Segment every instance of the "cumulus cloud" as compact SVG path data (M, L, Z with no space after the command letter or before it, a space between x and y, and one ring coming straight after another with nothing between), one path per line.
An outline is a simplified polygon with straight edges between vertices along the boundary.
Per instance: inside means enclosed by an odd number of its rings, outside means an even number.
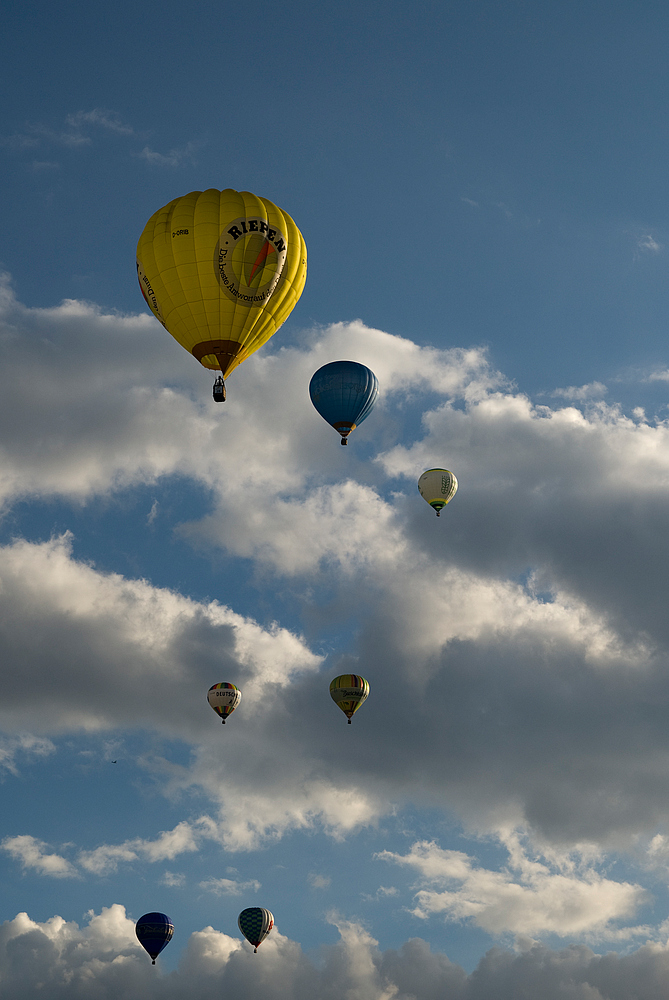
M35 736L29 733L20 733L15 736L0 738L0 774L4 770L14 775L18 774L17 758L23 756L27 759L45 757L55 752L56 748L50 739Z
M173 859L180 854L196 850L200 839L211 830L211 822L203 818L194 824L182 821L172 831L164 831L154 841L138 838L131 839L120 845L102 845L91 851L81 851L77 860L79 865L89 872L99 875L106 875L116 870L120 862L131 862L142 858L151 863Z
M57 854L48 852L48 845L32 836L28 835L20 835L12 837L5 837L0 846L5 851L21 864L24 870L31 870L43 875L60 878L67 877L76 877L77 872L73 865L63 857Z
M309 651L301 638L275 625L267 630L216 602L202 604L141 580L129 581L117 574L102 573L72 558L70 534L37 545L21 540L0 548L0 636L5 662L3 681L5 690L0 713L7 722L38 716L50 731L107 729L121 724L154 724L193 737L192 722L199 723L203 687L211 674L206 650L221 668L245 677L244 696L245 712L264 711L262 698L265 685L285 685L299 672L317 670L321 658ZM19 647L28 658L37 684L29 694L14 668ZM99 666L94 673L86 668L91 661ZM134 719L126 714L134 701Z
M572 401L585 401L602 397L608 392L607 388L603 383L595 381L579 387L572 386L556 389L551 392L552 397L560 397Z
M81 499L132 483L154 481L163 474L196 472L181 462L197 441L196 452L205 462L215 424L187 395L162 387L173 380L180 367L179 347L159 334L160 326L148 315L130 317L104 316L97 307L69 300L55 309L29 310L16 302L6 277L0 288L0 340L9 391L0 405L3 429L0 440L3 471L0 480L0 501L19 496L64 496ZM137 369L151 373L151 383L137 382Z
M261 888L261 883L254 879L244 881L232 879L211 877L198 883L201 888L216 895L239 896L245 892L251 891L256 892Z
M441 849L435 842L416 842L406 856L384 850L378 857L415 869L420 875L423 886L416 894L415 916L423 918L442 913L447 921L470 921L493 935L508 933L532 937L551 933L561 937L584 936L595 940L618 939L649 934L649 927L617 927L616 922L634 915L647 895L641 886L607 879L591 866L584 866L578 871L557 870L544 862L529 857L516 839L508 870L492 871L479 865L463 851Z
M78 301L43 310L24 308L5 285L2 301L0 487L7 507L18 498L59 496L82 502L149 483L157 503L166 477L184 476L209 490L211 511L179 529L195 546L217 547L263 585L288 587L292 604L313 635L334 616L352 622L350 644L323 661L301 635L276 626L262 627L217 603L206 604L75 561L68 536L33 545L19 539L0 550L0 644L7 673L0 716L13 733L30 725L37 734L131 726L177 734L194 748L188 767L154 759L169 793L195 788L210 797L213 836L230 849L248 849L290 830L322 829L339 838L409 803L447 806L474 830L526 827L545 842L630 845L641 832L651 837L669 818L669 743L664 715L669 630L662 583L669 555L669 424L661 419L633 420L619 406L591 398L585 407L535 404L492 369L483 349L429 349L356 322L306 332L297 347L268 347L233 374L225 408L211 404L208 378L150 316L115 316ZM377 408L345 449L311 407L306 389L312 371L333 357L353 357L375 368L382 388ZM203 729L201 700L216 656L220 671L242 686L244 727L226 763L219 756L218 735ZM331 675L363 667L372 685L356 750L343 746L325 690ZM460 491L438 522L415 491L419 473L442 462L459 476ZM19 656L40 680L37 707L10 671ZM243 794L230 795L229 768L243 777ZM109 848L141 857L149 856L126 842ZM402 728L389 731L382 721L402 712ZM44 377L44 391L32 397L36 375ZM397 702L410 677L406 706Z
M103 845L82 856L80 863L90 871L106 872L122 861L168 859L193 848L198 837L210 835L235 847L249 846L270 829L275 837L287 828L311 826L319 815L332 830L350 829L374 816L374 803L359 789L337 786L323 760L314 767L302 750L293 761L297 745L289 738L276 742L275 727L284 725L285 707L295 702L292 684L300 674L317 672L322 658L309 650L302 638L274 624L267 629L215 602L204 605L141 581L128 581L118 575L101 573L71 557L71 539L67 536L39 544L19 541L0 549L0 647L2 651L3 701L0 714L6 728L37 718L47 732L98 731L131 724L185 739L196 747L194 768L164 768L154 756L144 763L148 771L161 774L167 792L180 785L199 784L222 810L215 829L203 819L184 823L153 841L131 840L120 845ZM221 761L219 728L202 699L212 680L212 665L238 682L244 691L243 714L247 722L228 758ZM36 682L28 692L15 666L17 656ZM230 767L238 774L242 789L229 786ZM277 774L282 774L283 797L275 797Z
M195 744L195 762L191 769L166 766L163 774L155 757L146 762L147 769L161 773L166 791L195 784L206 791L221 812L216 820L187 821L153 841L133 839L118 845L102 845L80 856L79 863L88 871L104 874L121 862L165 860L194 847L199 837L210 836L235 849L249 848L267 836L278 836L288 828L308 828L321 821L335 836L373 819L382 807L379 798L332 776L327 758L310 758L300 737L275 736L297 704L293 683L300 674L317 672L322 658L310 651L301 638L276 625L266 629L214 602L206 606L144 582L102 573L72 558L69 536L38 544L19 541L0 549L0 646L3 651L3 701L0 714L6 726L38 717L49 732L105 730L120 725L143 726ZM211 684L211 663L239 682L244 692L243 713L248 722L227 759L220 760L220 734L208 712L203 726L203 693ZM18 655L37 683L28 691L13 666ZM240 786L229 786L230 767L238 775ZM275 793L278 779L284 792L280 798Z
M240 939L209 926L191 934L177 968L168 974L153 968L134 937L134 924L120 904L114 904L97 914L89 913L84 927L57 916L41 923L22 913L0 926L0 974L5 989L14 1000L30 1000L37 995L49 1000L95 996L101 1000L159 1000L175 1000L186 995L196 1000L212 1000L219 996L249 996L260 992L271 1000L460 1000L509 1000L521 996L560 1000L567 996L580 1000L630 1000L654 1000L662 996L669 970L669 953L666 947L651 942L626 955L597 955L584 946L557 951L530 941L518 952L492 948L470 975L440 952L434 952L418 937L393 950L381 951L375 938L360 924L333 913L330 918L340 933L337 943L320 948L317 964L299 946L275 928L257 956Z
M148 313L135 316L104 315L95 305L69 300L52 309L28 309L16 300L6 274L0 286L0 342L6 391L0 407L2 420L0 498L59 495L80 498L177 473L195 477L215 489L224 498L231 488L237 501L247 489L246 512L255 505L253 492L264 477L272 480L273 492L303 492L312 460L317 459L313 473L322 476L333 462L323 443L333 443L332 432L315 417L305 389L312 371L330 359L335 348L374 365L385 391L404 401L413 393L428 391L477 397L499 383L500 377L489 369L484 353L478 349L437 351L356 323L332 325L305 350L294 349L255 357L250 371L236 371L224 411L211 408L208 374L183 352ZM32 391L39 380L41 392Z

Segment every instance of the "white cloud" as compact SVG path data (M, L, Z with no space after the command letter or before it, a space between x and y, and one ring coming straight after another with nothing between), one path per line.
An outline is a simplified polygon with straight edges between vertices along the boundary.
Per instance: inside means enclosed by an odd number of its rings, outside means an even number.
M287 745L275 751L275 758L270 761L264 742L260 751L253 754L257 767L264 766L264 774L232 793L226 787L226 768L216 764L214 756L209 757L209 750L201 756L191 771L181 776L182 786L196 785L205 787L211 796L220 801L220 814L217 822L218 838L227 850L254 850L269 840L277 839L290 830L322 829L334 838L340 840L360 827L375 823L378 817L392 810L392 805L380 795L348 778L339 780L329 774L326 760L319 755L309 760L309 748L298 740L299 756L294 751L292 741L286 740ZM280 781L283 795L277 799L275 791ZM293 768L289 776L286 768Z
M363 893L361 895L364 900L368 902L377 902L380 900L398 896L400 891L397 888L392 886L388 887L384 886L379 886L377 890L373 894Z
M173 859L181 854L196 851L203 840L217 837L216 825L206 816L193 823L182 821L171 831L164 831L154 840L134 838L117 845L101 845L92 850L80 850L73 864L60 856L46 852L47 845L28 834L5 838L0 845L6 851L26 869L31 869L41 874L59 877L74 877L82 873L77 869L99 876L106 876L115 872L122 863L132 863L141 860L152 863ZM181 885L185 876L166 872L162 881L167 885ZM217 888L223 892L223 884L239 885L243 888L259 885L254 882L240 883L225 879L209 881L222 884ZM216 886L209 886L214 891Z
M579 387L573 386L553 390L550 394L553 397L561 397L573 401L585 401L600 398L608 392L607 388L603 383L595 381Z
M48 853L48 845L32 836L28 835L20 835L12 837L7 837L0 843L0 847L21 863L24 870L31 870L41 874L59 878L68 877L76 877L77 872L73 865L60 855L53 853Z
M65 128L52 127L41 122L27 122L24 132L0 138L0 146L4 146L15 152L19 152L42 145L58 145L75 148L92 145L92 137L86 133L92 127L100 127L117 135L134 135L134 129L122 121L118 113L108 109L96 108L89 111L80 111L66 115ZM57 163L45 162L41 163L35 162L33 168L59 167Z
M33 160L32 165L32 169L36 172L40 172L58 169L60 168L60 163L53 161L43 161Z
M174 731L175 723L184 736L189 730L189 717L200 720L203 687L206 692L212 667L200 656L184 661L190 641L199 633L200 653L209 646L217 649L218 668L244 675L244 713L266 712L262 701L264 685L284 685L301 672L317 670L321 659L309 651L301 638L275 625L267 629L215 602L200 604L173 592L111 574L97 572L93 567L72 559L70 535L39 544L19 540L0 549L0 619L4 650L4 695L0 715L15 722L41 711L50 730L101 729L132 722L128 712L134 703L134 721ZM14 664L19 645L38 683L29 693L15 675ZM90 661L99 664L94 680L86 669Z
M600 1000L656 999L669 975L669 950L664 946L651 942L626 955L596 955L583 945L557 951L526 939L517 953L497 948L490 949L470 975L418 937L393 950L381 951L375 938L357 921L335 914L329 916L340 934L337 943L320 948L316 964L275 927L257 957L232 927L231 935L209 926L190 935L176 969L165 975L159 958L155 970L135 938L134 925L122 905L114 904L97 914L90 911L83 927L57 916L40 923L22 913L0 925L0 975L5 992L15 1000L65 1000L70 997L94 997L101 1000L178 1000L186 995L193 1000L210 1000L217 996L249 996L261 991L271 1000L434 1000L442 996L454 1000L489 1000L524 996L546 1000ZM178 940L178 920L173 941Z
M182 887L186 882L186 876L182 873L177 873L166 870L160 880L162 884L168 887Z
M25 134L18 134L10 138L7 144L12 148L18 150L44 144L54 144L72 148L76 148L90 145L92 141L90 136L84 135L78 127L71 128L67 122L68 128L62 130L48 126L42 123L27 123Z
M133 134L133 128L123 123L118 113L107 109L96 108L86 112L81 111L67 116L66 121L70 127L77 129L90 125L96 125L118 134L128 135Z
M160 153L146 146L137 155L152 165L162 167L179 167L185 163L195 164L195 154L198 148L198 144L193 142L188 142L185 146L171 149L167 154Z
M209 375L184 353L148 313L136 316L105 315L94 305L69 300L53 309L28 309L16 301L7 275L0 289L0 340L4 391L0 401L0 456L2 460L0 498L61 495L80 498L177 473L192 476L216 490L224 501L230 489L238 502L242 491L257 489L266 478L272 482L272 496L282 492L303 493L307 478L305 458L318 477L331 468L336 437L314 413L304 389L313 370L330 359L335 348L374 365L385 393L401 401L426 390L478 398L500 382L480 349L437 351L356 323L332 325L307 348L254 356L253 365L235 373L226 405L216 410L210 402ZM166 383L182 385L180 390L164 388ZM253 402L262 397L262 412Z
M174 768L166 773L165 791L198 783L221 808L220 820L180 824L154 841L132 839L120 845L103 845L81 855L80 862L87 870L103 874L122 862L164 860L196 847L198 836L212 836L234 849L246 848L291 828L307 828L320 821L336 836L378 816L380 802L371 794L329 776L325 761L314 761L288 737L274 748L273 723L279 719L281 699L290 705L293 680L318 669L322 658L311 653L300 638L277 626L265 629L217 604L203 605L140 581L128 581L115 574L104 574L71 558L71 540L66 537L37 545L19 541L0 549L0 644L4 650L4 697L0 712L6 724L41 715L50 732L105 729L113 726L139 724L196 742L195 765L189 770ZM231 760L220 760L220 731L202 698L211 682L211 662L240 682L244 692L243 715L246 720L234 753L241 786L231 788L228 777ZM17 647L37 684L27 692L13 668ZM279 799L274 792L279 772L284 793ZM204 714L212 722L207 736L202 730ZM99 666L93 676L88 668L92 661Z
M434 914L443 914L448 921L468 920L493 935L507 933L529 936L552 934L563 937L577 936L592 940L621 939L649 935L649 927L617 927L616 922L634 915L646 898L646 892L641 886L625 882L617 882L604 877L591 866L584 866L578 871L560 869L529 857L515 835L511 844L509 867L498 871L483 868L464 852L442 849L434 842L415 842L407 856L383 850L377 857L414 868L420 875L423 887L416 894L415 916L425 918Z
M535 405L493 371L481 349L438 351L354 322L309 332L299 347L263 350L233 374L224 408L210 403L209 378L149 316L109 316L89 305L70 301L52 310L28 310L4 286L0 391L0 481L6 506L19 497L88 499L149 483L158 502L163 477L183 475L210 491L212 511L180 531L196 545L218 546L263 588L280 586L316 636L323 616L357 623L350 647L326 665L294 631L258 624L217 603L204 604L76 561L69 536L39 545L18 541L0 549L0 669L4 684L0 718L11 733L32 726L36 711L11 670L19 656L40 682L42 734L133 726L177 735L193 746L192 762L182 768L155 757L143 765L161 767L167 794L194 787L210 797L213 837L232 850L248 849L290 830L322 829L339 838L409 802L447 805L471 827L528 826L545 840L626 844L667 820L669 746L663 718L648 709L669 697L663 665L669 646L663 584L669 553L669 423L628 417L616 406L593 400L584 408ZM376 368L382 391L376 410L343 450L335 433L313 411L306 390L311 372L333 357L353 357ZM343 669L366 670L373 693L354 723L367 752L335 775L329 761L341 751L326 684ZM225 765L220 756L221 727L202 730L202 691L225 676L243 687L244 701L232 721L238 742ZM438 522L415 490L419 472L442 462L457 474L461 489ZM412 690L399 733L385 730L380 719L399 710L391 695L411 677ZM237 767L244 793L232 796L227 782L229 766ZM108 849L134 853L142 863L149 858L129 842ZM45 391L32 399L34 379L44 376ZM652 772L653 788L637 775Z
M56 748L50 739L35 736L29 733L21 733L15 736L0 738L0 774L3 769L14 775L18 775L18 767L16 761L17 756L25 755L28 759L33 758L43 758L55 752Z
M153 841L140 838L131 839L120 845L102 845L93 850L80 852L77 859L79 865L86 870L97 875L106 875L116 870L120 862L132 862L142 858L150 863L173 859L179 855L197 850L199 840L208 834L212 823L203 817L199 822L192 824L182 820L172 831L164 831Z
M332 881L330 877L315 873L310 873L308 876L308 881L311 887L317 889L325 889L329 887Z
M637 249L640 251L649 251L656 254L661 252L664 246L656 240L651 234L647 233L639 236L637 240Z
M239 896L248 891L257 892L261 887L261 883L254 879L244 881L231 879L211 877L200 882L199 887L216 895Z
M5 147L14 152L22 151L26 149L33 148L39 145L39 139L33 135L28 135L21 133L16 133L9 136L0 136L0 145Z

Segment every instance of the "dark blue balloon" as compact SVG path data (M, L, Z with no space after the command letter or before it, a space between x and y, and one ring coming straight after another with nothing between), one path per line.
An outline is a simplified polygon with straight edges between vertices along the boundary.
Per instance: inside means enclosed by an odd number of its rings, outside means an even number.
M136 924L136 935L139 941L151 958L154 965L156 958L173 937L174 926L171 920L166 914L158 912L149 912L140 917Z
M378 394L378 381L374 373L368 368L360 363L349 361L336 361L324 365L312 377L309 387L309 391L312 403L321 416L342 435L341 445L346 445L349 433L364 420L372 410Z

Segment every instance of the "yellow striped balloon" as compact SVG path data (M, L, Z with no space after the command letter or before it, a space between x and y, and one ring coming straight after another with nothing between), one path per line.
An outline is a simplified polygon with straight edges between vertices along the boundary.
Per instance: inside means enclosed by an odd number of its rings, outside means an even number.
M351 723L352 717L369 695L370 687L368 681L359 675L340 675L333 679L330 685L330 695L347 717L349 725Z
M137 250L137 270L140 287L148 306L170 334L205 367L221 372L224 378L266 342L286 319L300 297L306 280L306 245L293 219L270 201L247 192L210 189L203 192L195 191L172 201L151 216L139 240Z

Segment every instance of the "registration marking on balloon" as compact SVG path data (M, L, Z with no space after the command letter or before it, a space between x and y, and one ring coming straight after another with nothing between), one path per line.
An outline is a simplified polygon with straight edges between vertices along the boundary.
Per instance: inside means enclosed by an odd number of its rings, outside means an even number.
M271 226L264 218L256 217L238 217L224 230L216 246L214 257L214 264L218 280L224 293L232 300L246 305L260 307L269 300L279 284L287 256L287 238L281 231Z

